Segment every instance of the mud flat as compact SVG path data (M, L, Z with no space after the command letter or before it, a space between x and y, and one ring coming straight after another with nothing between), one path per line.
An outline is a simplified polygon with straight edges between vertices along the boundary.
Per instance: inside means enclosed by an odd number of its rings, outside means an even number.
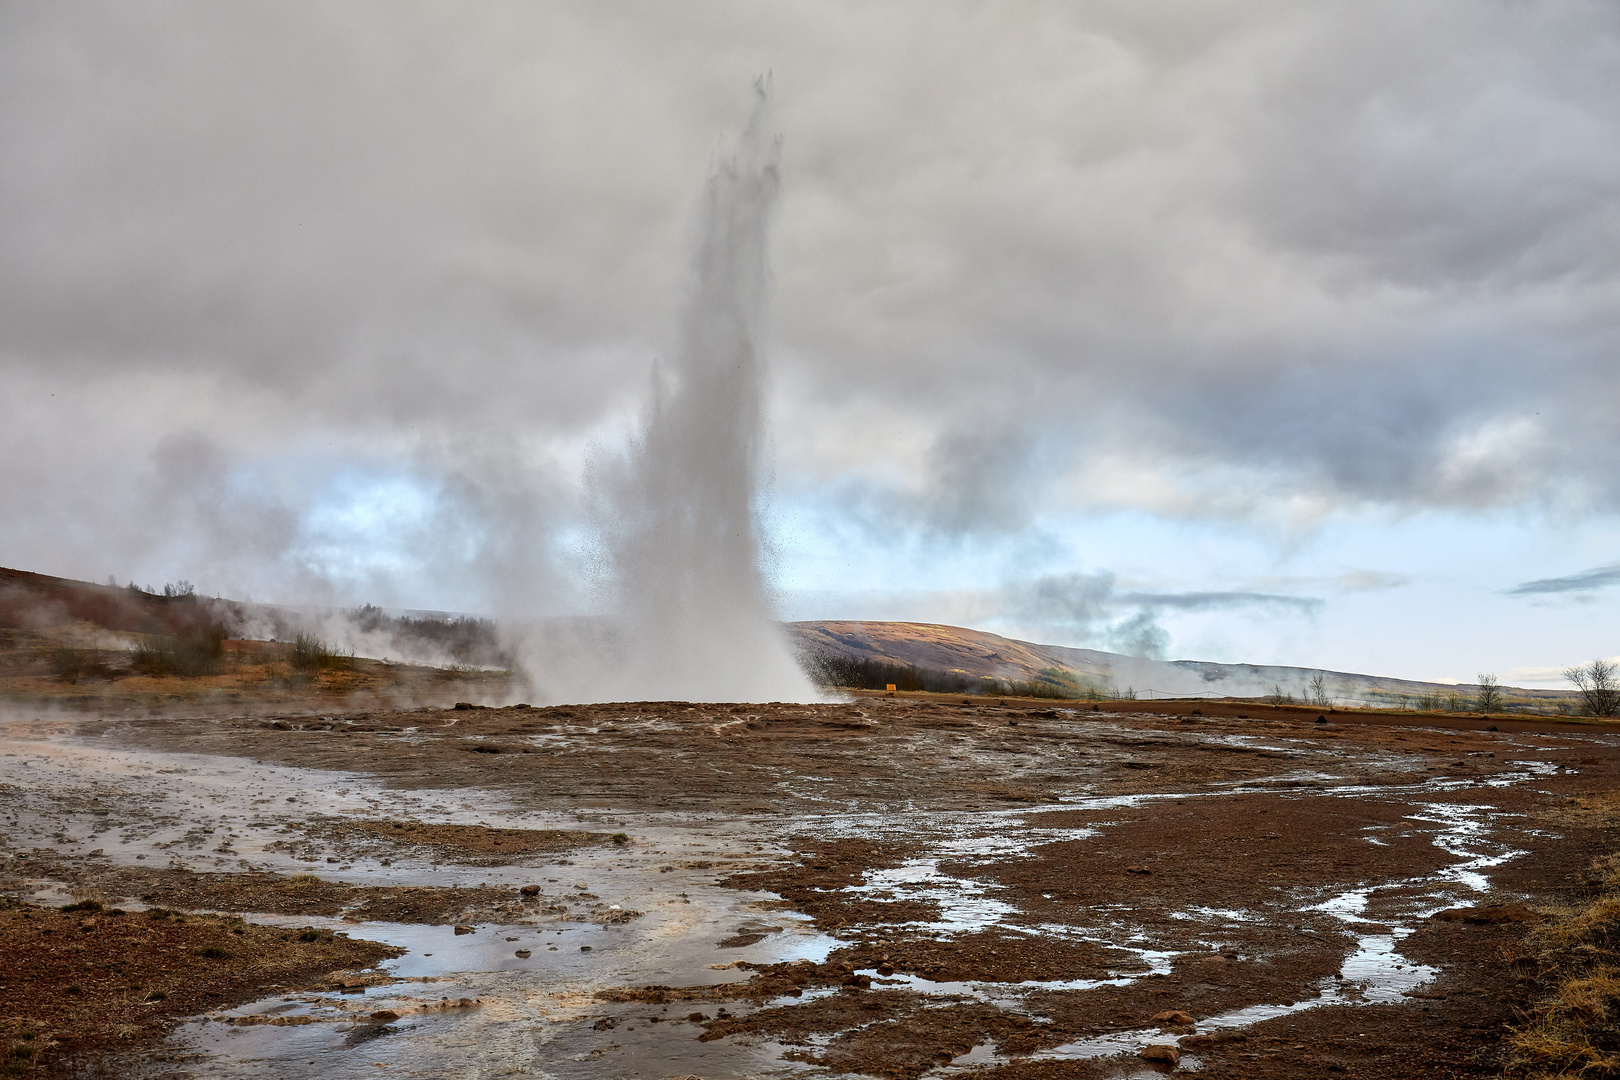
M1179 715L863 697L847 704L740 706L675 703L172 718L15 720L0 725L3 893L31 907L30 970L7 970L0 1009L43 1073L100 1066L107 1075L241 1077L512 1074L557 1077L1118 1077L1195 1071L1210 1077L1450 1077L1499 1073L1502 1037L1534 989L1514 947L1542 906L1588 895L1590 860L1610 851L1620 734L1601 727L1463 730L1236 715ZM182 910L181 924L261 942L265 972L228 956L188 958L172 975L196 992L151 1021L94 1030L65 987L136 985L94 941L122 926L168 927L145 909ZM191 956L207 949L127 936L126 956ZM303 965L268 958L293 947L342 950ZM7 956L23 938L20 917L3 920ZM55 911L85 899L125 915ZM51 936L36 933L44 919L68 920Z

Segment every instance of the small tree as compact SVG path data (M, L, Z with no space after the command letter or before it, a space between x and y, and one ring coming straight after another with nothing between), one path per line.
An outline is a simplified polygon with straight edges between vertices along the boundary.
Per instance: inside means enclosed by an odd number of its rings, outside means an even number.
M1482 673L1477 676L1478 690L1476 704L1478 711L1485 713L1500 711L1504 702L1497 678L1493 673Z
M1328 694L1325 673L1318 672L1307 682L1306 703L1314 707L1323 708L1330 708L1333 703Z
M1620 674L1613 663L1603 659L1595 659L1585 664L1565 669L1564 677L1577 687L1584 714L1594 716L1614 716L1620 713Z
M1274 684L1271 691L1261 699L1266 703L1277 706L1294 703L1293 695L1284 691L1279 684Z

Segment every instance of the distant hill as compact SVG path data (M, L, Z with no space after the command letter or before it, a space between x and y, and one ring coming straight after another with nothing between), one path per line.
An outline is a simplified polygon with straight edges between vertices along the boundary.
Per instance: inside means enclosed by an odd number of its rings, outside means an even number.
M1192 660L1160 661L1095 650L1037 644L970 629L938 624L856 621L812 621L787 624L799 653L841 685L868 685L874 688L911 681L905 688L966 692L988 681L1005 685L1001 692L1073 697L1262 697L1275 694L1308 701L1313 695L1312 681L1320 677L1323 691L1333 703L1437 709L1457 706L1476 697L1477 686L1433 683L1299 667L1218 663ZM1530 709L1553 708L1572 699L1569 692L1503 687L1507 704Z
M1478 688L1296 667L1153 660L1096 650L1037 644L975 630L939 624L862 621L811 621L785 624L802 662L828 685L880 688L891 683L906 689L1067 697L1260 697L1275 695L1303 701L1313 698L1312 680L1322 679L1321 691L1334 703L1433 709L1456 708L1473 699ZM356 655L494 667L508 666L494 623L479 617L437 612L393 613L369 606L342 612L312 612L194 595L184 583L160 591L78 581L0 567L0 628L38 630L78 623L141 635L183 635L214 627L231 638L291 640L297 633L310 631ZM1571 692L1503 687L1507 705L1535 711L1557 711L1574 701Z

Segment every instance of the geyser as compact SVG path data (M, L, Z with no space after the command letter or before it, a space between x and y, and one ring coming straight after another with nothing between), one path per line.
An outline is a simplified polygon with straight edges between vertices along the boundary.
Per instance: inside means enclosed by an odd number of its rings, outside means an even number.
M767 236L779 189L779 141L770 122L769 83L760 79L752 117L733 148L719 154L703 195L691 286L672 356L654 374L650 399L627 459L595 477L616 616L606 641L561 643L550 633L547 667L556 674L535 688L583 700L806 701L816 696L773 615L761 571L761 544L756 499L762 469L764 332L769 283ZM577 682L581 666L591 672L589 686Z

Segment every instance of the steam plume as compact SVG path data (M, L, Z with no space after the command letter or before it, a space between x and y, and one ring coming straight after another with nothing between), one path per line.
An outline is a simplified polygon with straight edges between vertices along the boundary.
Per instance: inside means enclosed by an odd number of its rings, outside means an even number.
M808 700L813 693L772 613L760 569L761 547L754 499L761 475L763 343L769 276L766 240L779 189L779 141L770 124L769 81L760 79L752 117L732 152L719 155L705 191L692 287L672 361L654 375L651 399L629 459L616 474L601 478L608 552L618 616L610 649L619 663L570 696L577 698L719 700Z

